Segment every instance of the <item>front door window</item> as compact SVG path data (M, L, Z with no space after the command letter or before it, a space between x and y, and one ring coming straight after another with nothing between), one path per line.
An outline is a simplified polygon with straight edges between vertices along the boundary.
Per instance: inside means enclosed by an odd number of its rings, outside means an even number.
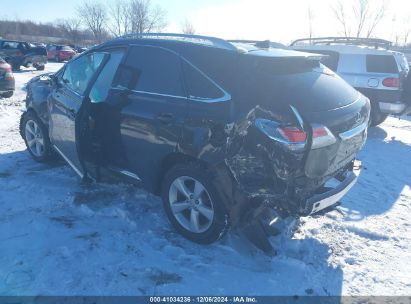
M77 94L83 96L91 79L103 61L105 54L103 53L95 53L83 56L82 56L75 60L67 64L67 65L61 79L64 84L71 90Z

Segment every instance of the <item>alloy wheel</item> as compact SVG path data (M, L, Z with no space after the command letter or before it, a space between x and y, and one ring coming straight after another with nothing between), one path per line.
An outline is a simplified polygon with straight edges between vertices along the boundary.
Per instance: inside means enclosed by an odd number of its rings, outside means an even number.
M202 233L208 230L212 224L214 219L214 209L212 199L202 183L191 177L185 176L181 176L174 180L169 189L169 202L172 213L179 224L187 230L193 233Z
M29 120L26 122L25 129L25 136L27 144L28 147L33 154L37 157L41 157L43 156L45 152L44 143L44 138L43 133L41 129L37 123L33 120Z

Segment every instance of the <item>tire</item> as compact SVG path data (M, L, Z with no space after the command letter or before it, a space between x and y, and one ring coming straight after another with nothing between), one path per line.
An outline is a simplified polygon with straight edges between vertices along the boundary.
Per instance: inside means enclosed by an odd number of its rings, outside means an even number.
M4 98L9 98L13 96L14 92L15 91L8 91L10 92L3 93L0 95Z
M19 64L13 63L14 64L11 64L13 72L14 71L20 71L20 65Z
M31 155L33 159L37 161L42 163L47 162L53 159L53 153L47 129L41 120L37 116L34 112L30 111L23 114L20 127L20 132L25 142L27 149Z
M176 165L167 172L163 180L161 192L164 208L168 218L177 231L186 238L196 243L203 244L210 244L220 239L228 231L229 225L228 214L212 181L213 177L212 173L199 163L193 162L190 162ZM198 189L197 193L201 195L195 195L195 184ZM184 196L183 192L186 192Z
M35 67L37 71L44 71L45 69L45 65L36 65Z
M382 123L387 119L388 115L389 114L382 113L379 108L378 104L372 104L371 106L370 121L369 126L373 127L377 126Z

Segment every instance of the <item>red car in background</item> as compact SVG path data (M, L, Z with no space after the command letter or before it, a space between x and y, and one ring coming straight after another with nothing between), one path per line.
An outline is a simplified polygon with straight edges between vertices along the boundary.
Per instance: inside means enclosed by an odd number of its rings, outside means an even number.
M15 80L12 71L11 65L6 62L1 56L0 59L0 97L8 98L12 96L14 92L15 88Z
M70 46L60 45L48 45L47 48L47 58L55 61L58 62L66 61L72 59L76 54L76 53Z

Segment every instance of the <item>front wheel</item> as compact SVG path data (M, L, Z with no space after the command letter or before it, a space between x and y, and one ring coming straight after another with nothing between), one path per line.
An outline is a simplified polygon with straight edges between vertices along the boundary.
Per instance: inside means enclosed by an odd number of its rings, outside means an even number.
M165 211L170 221L179 233L191 241L202 244L209 244L214 242L221 238L227 231L229 227L228 214L212 181L214 176L200 165L192 162L191 163L179 164L172 168L166 175L163 181L162 188L162 197Z
M52 159L52 150L51 145L48 134L47 129L39 118L32 112L26 112L22 118L21 127L21 134L25 142L27 148L33 159L39 162L46 162Z

